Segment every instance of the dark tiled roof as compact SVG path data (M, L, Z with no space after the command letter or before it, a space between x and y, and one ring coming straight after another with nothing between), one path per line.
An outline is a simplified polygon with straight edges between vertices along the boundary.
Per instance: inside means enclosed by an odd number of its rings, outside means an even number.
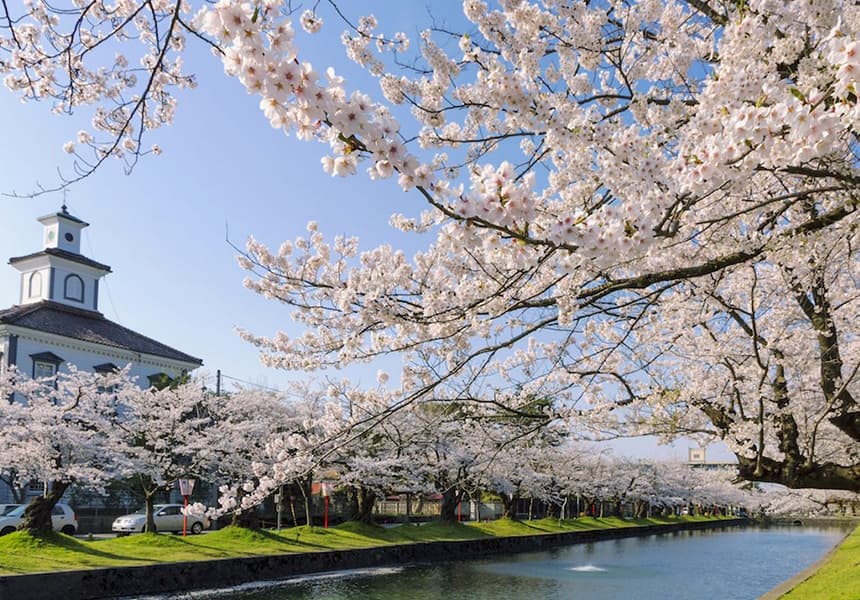
M111 267L93 260L81 255L57 248L46 248L42 250L28 255L17 257L13 257L9 259L9 264L14 264L26 260L46 255L56 256L67 260L109 272L111 272Z
M202 360L177 350L108 320L99 312L84 310L49 301L17 306L0 311L0 323L7 324L88 342L190 363L202 364Z

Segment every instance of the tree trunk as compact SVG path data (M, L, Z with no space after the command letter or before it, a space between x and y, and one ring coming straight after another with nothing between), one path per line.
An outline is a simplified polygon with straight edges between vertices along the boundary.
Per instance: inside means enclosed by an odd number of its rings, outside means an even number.
M359 513L359 501L358 496L359 496L357 488L350 486L346 488L346 511L347 519L351 521L356 520Z
M144 530L147 532L156 532L156 527L154 519L154 500L156 489L145 490L145 513L146 517Z
M312 483L312 475L308 475L305 479L299 480L299 487L303 496L306 521L306 526L313 527L312 514L312 505L311 501Z
M440 520L444 523L456 523L457 521L456 509L460 499L460 495L457 490L453 488L449 488L443 492L440 504Z
M405 495L406 504L405 511L405 517L404 523L408 525L411 520L411 516L412 494L407 492Z
M26 508L22 516L22 521L19 530L25 530L34 535L42 535L51 533L53 531L52 520L52 512L54 507L62 497L69 485L69 482L53 481L50 486L50 490L43 496L35 498Z
M373 509L375 505L376 497L371 491L363 487L356 488L356 497L357 501L356 510L351 520L363 523L369 524L373 523Z
M242 499L246 494L245 490L240 486L237 491L236 503L237 507L232 514L231 523L232 526L247 528L252 528L254 523L250 511L246 510L241 507Z
M509 496L505 494L501 494L500 496L503 506L503 513L502 518L516 520L517 516L516 513L519 497L516 493Z

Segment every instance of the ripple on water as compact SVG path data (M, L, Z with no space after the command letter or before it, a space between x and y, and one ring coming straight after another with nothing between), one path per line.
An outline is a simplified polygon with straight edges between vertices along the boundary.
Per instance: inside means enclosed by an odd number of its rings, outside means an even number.
M256 581L223 588L198 590L163 594L154 594L139 596L127 596L118 600L207 600L213 598L220 598L236 594L251 592L264 592L276 589L328 580L347 580L354 577L369 577L398 574L404 570L402 566L394 567L376 567L311 574L284 579Z
M589 564L585 565L571 567L567 570L573 571L580 572L605 572L608 570L594 565Z

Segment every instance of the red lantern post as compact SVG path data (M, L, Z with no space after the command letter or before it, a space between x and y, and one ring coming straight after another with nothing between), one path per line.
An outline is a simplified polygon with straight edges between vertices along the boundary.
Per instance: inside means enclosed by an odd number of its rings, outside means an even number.
M324 500L324 528L328 529L328 513L329 507L330 487L328 483L321 483L321 492L323 496Z
M192 493L195 482L195 479L179 479L180 492L184 499L183 524L183 537L187 536L187 510L189 498Z

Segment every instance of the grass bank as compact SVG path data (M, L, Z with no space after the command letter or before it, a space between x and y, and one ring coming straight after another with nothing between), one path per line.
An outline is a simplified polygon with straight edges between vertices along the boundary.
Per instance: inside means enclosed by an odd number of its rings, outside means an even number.
M169 534L138 534L126 537L87 541L56 533L41 537L19 531L0 538L0 575L61 571L255 556L363 548L422 542L494 538L666 524L718 520L722 518L688 516L674 518L622 519L616 517L602 518L586 517L561 521L554 519L526 521L501 520L483 523L451 524L432 523L420 526L402 526L387 528L350 522L332 528L304 527L285 529L280 532L249 530L231 527L203 535L185 537Z
M780 600L857 600L860 596L860 527L858 527L828 556L824 563L808 578L780 597Z

